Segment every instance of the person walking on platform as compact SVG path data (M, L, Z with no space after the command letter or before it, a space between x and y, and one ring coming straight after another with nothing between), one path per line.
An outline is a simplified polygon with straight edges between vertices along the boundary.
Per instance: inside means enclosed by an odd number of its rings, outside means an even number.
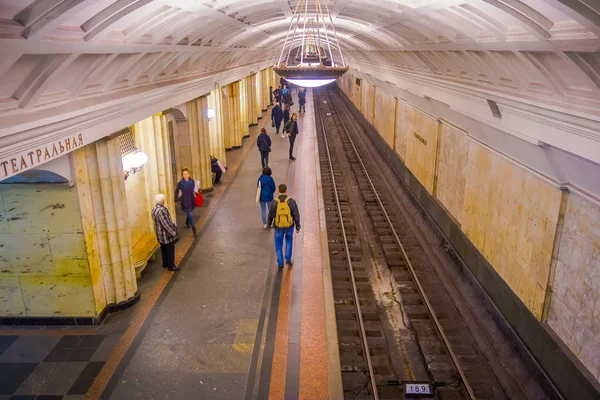
M269 105L272 106L273 104L273 86L270 86L269 89L269 98L270 100Z
M268 162L269 152L271 152L271 140L265 128L261 128L260 134L257 139L257 146L261 154L261 164L263 169L268 166Z
M293 112L291 119L284 125L283 132L288 134L289 142L289 161L294 161L297 159L293 155L293 150L296 137L299 133L297 121L297 114Z
M285 127L290 119L290 109L288 105L284 105L283 114L283 120L284 128L282 132L282 138L285 138Z
M272 170L268 167L264 167L262 173L262 174L259 178L257 184L257 201L259 202L261 210L261 215L264 229L267 229L270 225L267 224L267 214L270 210L270 205L274 198L274 194L276 190L275 182L271 175L272 175Z
M306 112L305 103L306 105L306 95L305 91L301 90L299 90L298 93L299 109L299 113L303 111Z
M282 97L283 95L283 103L291 107L293 104L292 93L290 88L288 88L283 92Z
M278 188L280 195L271 202L267 224L270 226L274 225L274 240L277 257L278 268L282 268L284 264L283 249L283 245L284 239L286 248L285 260L288 265L292 266L292 257L294 225L297 233L301 230L300 220L300 216L297 204L293 199L287 196L287 186L281 183Z
M282 121L284 116L283 111L279 104L276 104L273 108L271 113L272 125L276 130L276 134L279 135Z
M281 108L282 104L282 91L281 84L278 88L273 91L274 98L276 103L278 103Z
M194 191L195 185L194 181L190 177L189 169L185 168L182 171L182 179L178 183L175 190L175 202L181 202L181 210L186 213L186 227L192 228L195 237L196 235L196 230L193 219L193 212L195 208L195 203L194 199L195 195Z
M155 196L155 206L151 212L154 223L155 233L161 249L162 263L163 268L166 268L171 271L179 271L179 268L175 266L175 246L178 236L178 230L177 225L173 222L168 210L164 205L165 203L165 197L162 193Z

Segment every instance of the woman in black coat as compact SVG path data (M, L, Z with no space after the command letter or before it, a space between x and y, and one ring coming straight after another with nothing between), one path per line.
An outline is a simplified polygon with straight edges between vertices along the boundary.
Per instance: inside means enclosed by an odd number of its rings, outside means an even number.
M197 234L193 220L193 211L195 208L195 203L194 199L195 195L194 190L195 185L190 176L189 170L187 168L182 170L182 179L179 181L175 190L175 202L181 202L181 209L187 214L186 223L186 227L192 228L195 234Z
M261 164L263 169L268 166L268 157L271 150L271 140L265 128L261 128L261 131L257 139L257 147L260 152L261 156Z

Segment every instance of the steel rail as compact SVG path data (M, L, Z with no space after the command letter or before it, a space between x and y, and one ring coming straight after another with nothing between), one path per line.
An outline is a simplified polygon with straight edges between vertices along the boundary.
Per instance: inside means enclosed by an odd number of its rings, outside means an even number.
M475 394L469 383L456 355L453 350L433 309L413 266L399 237L386 210L357 149L344 123L343 118L339 117L342 127L346 135L363 170L378 204L382 211L407 264L412 277L418 289L420 296L425 304L427 309L448 352L456 369L459 374L471 400L476 400ZM342 112L343 114L347 116L346 112ZM337 108L334 104L333 109Z
M373 400L379 400L379 397L371 358L363 319L358 295L358 291L353 270L350 252L343 219L334 172L329 145L327 138L327 132L325 128L324 119L322 113L320 113L320 119L321 125L332 181L337 209L341 227L342 235L344 242L344 247L351 278L352 290L359 323L360 334L363 346L363 351L367 365L372 391ZM319 112L323 109L319 104Z

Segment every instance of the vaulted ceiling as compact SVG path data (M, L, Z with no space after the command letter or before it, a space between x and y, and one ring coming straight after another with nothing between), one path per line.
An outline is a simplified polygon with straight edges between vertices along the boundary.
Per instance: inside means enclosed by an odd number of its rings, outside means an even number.
M135 94L164 92L169 87L180 88L203 79L223 74L233 69L263 67L273 62L279 55L297 0L0 0L0 138L50 116L63 115L70 118L85 110ZM383 72L431 85L465 91L475 96L496 96L574 115L600 122L600 0L327 0L346 59L352 68Z

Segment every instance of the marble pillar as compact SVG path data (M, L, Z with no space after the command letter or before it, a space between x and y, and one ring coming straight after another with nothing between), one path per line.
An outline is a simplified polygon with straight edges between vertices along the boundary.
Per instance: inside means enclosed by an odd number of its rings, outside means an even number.
M187 110L189 132L191 140L192 160L192 168L191 170L193 179L200 179L200 188L204 190L212 188L212 176L210 162L210 141L208 121L207 116L208 105L207 96L203 97L186 102Z
M243 79L232 84L233 89L234 108L233 113L236 119L235 130L235 139L234 146L241 147L242 143L242 138L247 135L248 129L246 109L245 85Z
M131 302L137 297L137 284L132 258L132 250L128 217L127 202L119 138L103 139L73 152L75 179L80 204L85 241L96 308L99 312L109 305Z
M225 149L232 149L232 136L234 132L233 125L234 127L234 117L231 106L233 102L231 98L231 85L223 86L219 91L219 95L221 99L221 104L220 113L222 117L223 125L223 145Z
M209 108L212 108L215 112L215 116L209 122L209 128L210 150L212 155L216 157L226 166L226 158L224 142L224 122L227 116L223 114L222 110L223 110L221 98L221 88L218 88L212 91L208 97L209 103Z

